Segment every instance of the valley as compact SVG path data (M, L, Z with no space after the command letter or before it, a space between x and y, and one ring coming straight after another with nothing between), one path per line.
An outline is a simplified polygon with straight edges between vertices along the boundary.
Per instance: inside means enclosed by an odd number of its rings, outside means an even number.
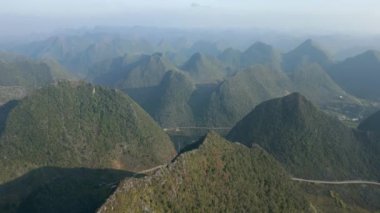
M51 212L279 212L380 212L380 97L379 90L380 58L377 50L366 50L342 59L326 50L318 41L330 44L340 39L319 38L315 39L278 36L240 36L199 31L199 36L187 31L137 27L133 28L104 28L84 30L84 33L64 33L33 41L0 48L0 212L10 213Z

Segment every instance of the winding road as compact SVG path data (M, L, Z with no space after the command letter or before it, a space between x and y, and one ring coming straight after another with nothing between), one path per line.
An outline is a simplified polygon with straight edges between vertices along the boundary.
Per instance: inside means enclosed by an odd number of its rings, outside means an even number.
M351 180L337 181L333 181L315 180L311 180L299 178L292 177L291 180L301 182L312 183L321 184L338 185L356 184L374 185L379 186L380 186L380 183L378 182L373 181L359 180Z
M192 126L185 126L183 127L178 127L164 128L162 129L166 132L169 131L173 131L190 130L188 129L197 130L229 130L232 128L230 127L208 127Z
M363 180L348 180L336 181L316 180L305 179L293 177L292 176L291 180L299 182L313 183L318 184L338 185L351 185L356 184L354 185L360 184L371 185L380 186L380 182ZM152 168L137 172L136 174L146 174L157 170L167 166L167 164L163 164Z

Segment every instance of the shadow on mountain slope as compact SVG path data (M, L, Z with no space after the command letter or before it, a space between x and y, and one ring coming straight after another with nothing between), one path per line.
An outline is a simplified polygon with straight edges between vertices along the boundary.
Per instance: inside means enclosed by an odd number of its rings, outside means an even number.
M114 191L120 181L128 177L142 177L131 172L118 170L106 169L70 168L43 167L34 170L22 176L7 183L0 185L0 212L94 212Z

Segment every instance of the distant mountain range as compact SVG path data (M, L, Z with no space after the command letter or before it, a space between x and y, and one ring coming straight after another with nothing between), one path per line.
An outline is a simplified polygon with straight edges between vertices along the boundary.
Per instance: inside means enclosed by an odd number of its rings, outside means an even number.
M355 185L325 185L318 181L342 181L359 180L376 182L380 181L380 96L378 86L380 63L379 53L371 50L343 61L336 61L314 41L310 40L285 53L265 43L256 42L245 50L230 48L220 51L223 41L191 40L184 38L173 39L179 32L171 31L174 35L167 40L155 35L149 40L131 33L121 35L98 33L58 36L45 40L16 47L12 49L29 57L8 53L0 53L0 212L150 212L216 212L220 211L249 212L375 212L379 209L380 189L365 184ZM78 76L90 82L74 81ZM317 180L318 184L300 182ZM212 131L205 135L211 129L220 132L222 136ZM144 29L135 28L141 34Z
M104 85L112 86L118 88L122 89L137 88L142 88L156 86L160 83L164 76L166 72L172 70L176 70L177 68L167 60L165 56L160 53L157 53L152 55L132 56L127 56L114 59L109 65L103 66L103 73L99 75L95 75L93 78L93 82Z
M329 75L336 65L320 47L309 39L293 50L283 55L272 47L263 43L258 42L243 52L232 49L227 49L217 58L199 53L194 54L183 66L179 67L170 62L164 54L158 54L138 56L127 55L104 63L93 71L90 78L96 83L122 89L138 102L144 109L164 127L173 127L181 125L232 126L252 109L256 105L263 101L282 96L294 92L300 92L324 110L344 120L361 119L375 110L376 104L359 99L342 89ZM167 79L163 81L164 75L170 71L174 71L188 76L183 84L173 84ZM172 107L170 111L174 116L169 116L162 107L168 107L163 105L155 105L163 102L178 103L176 107ZM170 88L171 92L164 92L161 88ZM178 94L174 91L187 91L185 93Z
M74 79L75 77L53 60L35 60L27 58L23 56L7 53L0 53L0 105L5 103L10 100L15 99L19 99L23 97L34 89L42 87L47 85L51 83L56 80L65 79Z
M195 53L181 68L181 69L188 73L191 76L195 83L212 83L216 82L221 81L226 74L225 68L223 67L222 63L215 58L214 58L210 56L206 56L200 53Z
M344 89L348 92L356 96L361 98L373 100L378 101L380 100L380 86L379 82L380 76L380 53L376 51L366 51L364 53L354 57L346 59L346 60L333 66L329 72L335 81Z
M310 39L304 42L299 46L293 50L283 55L284 59L282 65L285 72L292 72L298 69L298 67L303 65L306 64L314 63L319 64L322 68L326 68L332 64L333 62L323 49L319 47L319 45L314 42Z

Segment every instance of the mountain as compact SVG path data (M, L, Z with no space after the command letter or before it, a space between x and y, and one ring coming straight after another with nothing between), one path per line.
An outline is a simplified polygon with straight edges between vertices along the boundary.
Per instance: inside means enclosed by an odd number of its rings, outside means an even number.
M265 65L273 69L277 69L280 70L281 68L281 62L282 58L281 54L272 47L271 46L261 42L256 42L251 46L242 54L241 63L243 67L248 67L257 64Z
M201 40L194 42L189 49L185 51L186 53L190 55L195 54L198 52L199 52L203 53L207 55L214 56L218 55L220 53L219 49L216 44L217 43L204 40Z
M21 60L7 61L0 61L0 85L5 86L22 86L28 88L37 88L45 85L53 81L53 77L48 65L44 63L35 62L25 59L19 59Z
M380 133L380 111L377 112L367 118L363 121L362 121L358 127L358 129L365 131L377 132Z
M242 69L247 68L253 65L257 65L258 64L267 66L271 68L280 70L281 68L282 55L276 50L271 46L262 42L256 42L243 52L232 48L228 48L221 53L218 58L232 70L238 71Z
M292 72L296 70L299 66L305 63L316 63L323 67L324 68L328 67L332 62L330 58L325 52L324 50L319 47L316 43L309 39L293 50L283 55L282 67L285 72Z
M74 56L74 55L83 50L91 43L91 39L86 38L79 36L66 36L62 35L60 36L53 36L48 38L44 40L32 42L22 46L16 48L17 51L23 54L36 58L53 58L59 61L64 61L61 59L70 58Z
M154 103L154 117L162 126L166 127L187 126L191 125L194 116L191 108L188 103L194 90L195 90L195 86L189 77L189 76L177 71L169 71L164 77L159 87L157 88L159 92L159 100Z
M291 73L289 73L289 77L293 84L296 91L300 92L315 103L322 105L326 105L334 102L359 103L356 99L342 89L334 82L326 71L319 64L313 63L309 64L307 63L302 65L297 68Z
M350 129L336 119L325 114L317 108L303 96L297 93L280 98L267 101L259 105L238 123L228 134L227 138L232 141L238 141L248 146L258 144L275 157L293 175L300 178L317 179L380 179L379 159L380 147L378 141L371 140L362 132Z
M36 91L24 99L11 105L5 105L6 109L1 109L0 112L5 113L0 115L1 120L0 145L0 169L4 172L0 173L0 182L8 181L33 169L45 166L49 166L69 168L76 167L125 169L135 171L164 163L171 159L176 152L169 138L153 120L150 116L146 113L132 100L118 91L82 83L68 82L64 81Z
M344 89L355 96L376 101L380 101L380 85L378 79L380 79L380 53L375 51L369 51L351 58L349 58L342 62L338 63L331 68L330 73L333 79Z
M191 56L191 58L180 68L189 74L196 83L209 83L216 82L222 80L225 74L225 69L221 63L215 58L210 56L206 56L198 52Z
M116 78L115 78L110 74L121 75L122 71L127 69L127 67L141 59L142 55L125 54L124 55L110 59L95 63L92 65L90 67L86 77L86 80L92 82L98 82L105 85L109 84L110 85L116 81Z
M209 133L208 135L174 159L172 163L164 166L152 175L139 179L129 179L120 184L116 191L100 209L99 212L142 212L146 211L169 212L219 212L223 211L232 212L310 212L310 205L305 199L298 188L275 160L259 147L248 148L242 145L230 143L215 133Z
M146 88L132 88L125 91L154 118L162 127L169 128L180 126L188 126L193 124L194 117L191 106L189 104L193 92L196 88L189 76L185 73L177 71L168 71L164 76L161 82L158 86Z
M156 53L152 55L143 55L137 58L132 56L133 57L123 57L114 59L110 64L110 67L106 67L107 72L103 72L103 73L94 78L93 82L99 84L111 86L121 89L139 88L156 86L160 83L164 76L167 71L172 70L176 70L177 68L167 60L163 54L159 53Z
M54 59L77 75L86 76L88 69L92 64L113 58L121 56L126 53L129 52L136 54L151 53L153 52L153 48L150 43L143 39L131 38L131 39L110 33L96 33L92 32L83 34L63 35L53 36L44 40L34 42L14 48L14 51L37 59Z
M235 69L241 67L241 56L242 52L239 50L231 48L228 48L222 52L218 57L219 60L223 63L227 65L231 69Z
M254 106L264 101L275 97L279 97L285 95L292 90L290 83L285 74L280 71L272 69L262 65L256 65L239 72L238 72L221 83L219 85L211 94L206 106L206 114L202 117L206 118L205 123L211 126L225 126L227 127L233 125L251 111Z
M56 80L63 79L74 79L74 77L70 74L56 62L52 60L42 60L42 61L30 59L23 56L13 54L9 53L0 53L0 105L1 105L12 99L19 99L25 96L29 92L40 87L47 85L51 83Z

